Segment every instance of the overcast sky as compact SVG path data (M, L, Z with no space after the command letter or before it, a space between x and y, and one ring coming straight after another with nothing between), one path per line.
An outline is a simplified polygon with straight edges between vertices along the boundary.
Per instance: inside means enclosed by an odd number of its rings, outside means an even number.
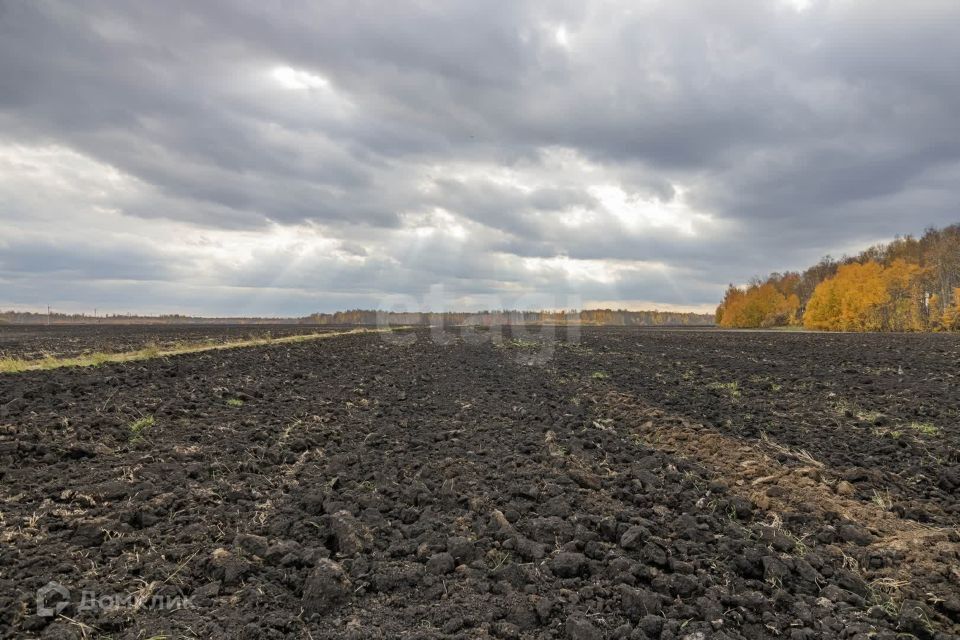
M960 2L747 0L422 2L117 1L0 0L0 308L227 314L295 315L346 308L617 307L713 310L727 284L776 270L803 268L827 253L842 254L902 234L960 221L960 36Z

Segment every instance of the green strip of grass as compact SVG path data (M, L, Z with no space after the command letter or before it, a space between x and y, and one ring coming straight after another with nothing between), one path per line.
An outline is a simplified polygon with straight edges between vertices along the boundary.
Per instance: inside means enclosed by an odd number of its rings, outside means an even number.
M323 339L352 334L389 332L403 327L382 329L357 329L346 331L329 332L297 335L274 338L259 338L219 343L184 344L165 349L153 346L133 351L114 353L99 352L73 357L62 358L54 357L32 360L13 358L0 359L0 373L15 373L53 369L67 367L80 367L97 366L109 363L121 363L169 356L235 348L292 343Z

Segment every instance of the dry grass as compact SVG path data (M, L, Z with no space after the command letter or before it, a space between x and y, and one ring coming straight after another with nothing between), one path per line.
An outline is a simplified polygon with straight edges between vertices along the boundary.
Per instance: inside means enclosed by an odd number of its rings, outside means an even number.
M810 453L803 449L793 450L774 441L766 432L762 432L760 440L763 444L777 452L785 455L789 457L818 468L823 468L824 464L813 457Z
M27 360L16 358L0 359L0 374L45 370L67 367L81 367L98 366L110 363L121 363L163 357L227 349L302 342L360 333L373 333L390 332L401 327L386 329L357 329L344 331L317 333L271 338L259 338L212 344L208 343L178 345L165 349L154 346L128 352L112 353L99 352L66 358L51 357L35 360Z

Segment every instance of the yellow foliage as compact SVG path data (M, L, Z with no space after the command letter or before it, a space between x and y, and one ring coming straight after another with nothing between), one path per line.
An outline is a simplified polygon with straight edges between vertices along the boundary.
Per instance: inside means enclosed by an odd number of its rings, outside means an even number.
M821 282L815 289L804 314L804 326L811 329L842 331L910 331L923 330L927 324L920 280L926 271L918 265L897 258L886 268L874 261L847 264L839 267L836 275Z
M796 321L797 311L799 307L799 297L793 292L787 297L771 282L749 286L746 290L731 286L727 291L724 301L717 310L717 321L720 326L729 327L754 328L792 324Z
M949 330L955 330L960 329L960 288L954 289L953 304L945 306L940 322L940 326L944 329Z
M836 260L828 256L802 272L773 273L764 281L740 288L731 285L716 312L716 324L728 327L761 327L779 325L800 324L813 329L853 331L891 331L960 330L960 234L960 223L941 229L927 229L921 238L899 237L891 242L870 247L856 256Z
M944 314L941 310L941 297L933 293L928 300L929 316L930 327L937 328L941 327L944 316Z

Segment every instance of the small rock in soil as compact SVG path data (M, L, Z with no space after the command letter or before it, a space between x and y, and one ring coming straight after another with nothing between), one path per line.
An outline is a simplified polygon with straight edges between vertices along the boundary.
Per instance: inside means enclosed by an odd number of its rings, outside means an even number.
M842 540L862 546L867 546L874 540L874 536L868 531L862 527L852 523L848 523L838 527L837 532Z
M455 567L455 561L453 555L447 552L432 555L427 562L427 571L435 575L441 575L449 573L453 571Z
M337 546L337 551L344 556L352 556L363 551L369 542L369 535L365 530L362 524L348 511L342 510L333 514L330 518L330 524Z
M620 546L625 549L630 550L639 548L648 535L648 531L644 528L639 526L632 526L620 537Z
M855 491L855 486L846 480L842 480L836 484L836 494L843 496L850 496L854 495Z
M584 618L576 616L572 616L567 619L565 627L566 637L570 640L603 640L603 636L599 629L590 622Z
M574 578L579 576L584 573L588 565L588 559L581 553L561 552L551 561L550 566L552 572L559 577L564 578Z
M226 585L234 585L239 583L241 579L249 570L249 563L235 554L223 548L217 548L211 555L209 561L210 573L213 578L220 581Z
M347 599L351 591L351 582L340 564L329 559L321 559L306 579L303 588L302 603L304 611L310 614L321 614L329 611Z

